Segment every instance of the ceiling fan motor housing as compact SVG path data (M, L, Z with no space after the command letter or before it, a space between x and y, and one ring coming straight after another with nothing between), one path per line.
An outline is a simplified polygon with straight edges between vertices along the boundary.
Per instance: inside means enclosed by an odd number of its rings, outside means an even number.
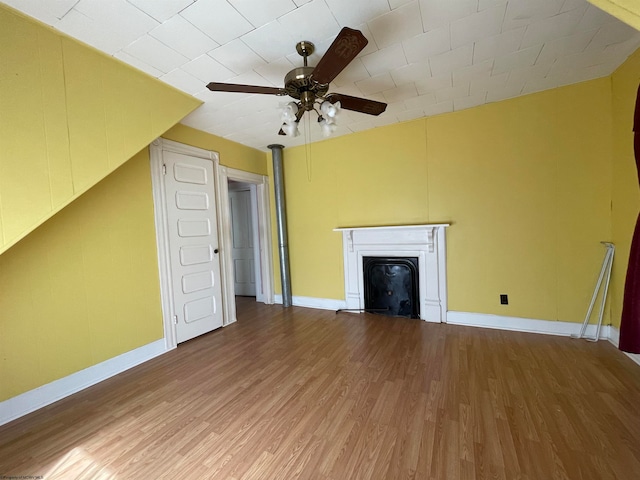
M312 110L316 98L324 96L328 91L330 85L324 84L320 84L313 81L310 77L315 67L304 66L295 68L286 74L284 82L286 94L296 99L301 100L302 105L306 111Z

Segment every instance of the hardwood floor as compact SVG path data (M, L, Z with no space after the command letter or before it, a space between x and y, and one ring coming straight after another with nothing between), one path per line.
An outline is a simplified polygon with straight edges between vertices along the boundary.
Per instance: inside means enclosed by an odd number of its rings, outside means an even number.
M640 368L606 341L595 343L556 337L426 323L422 321L255 304L252 299L238 298L239 322L181 345L178 349L5 426L0 428L0 476L42 476L47 479L302 479L325 480L368 479L536 479L640 479Z

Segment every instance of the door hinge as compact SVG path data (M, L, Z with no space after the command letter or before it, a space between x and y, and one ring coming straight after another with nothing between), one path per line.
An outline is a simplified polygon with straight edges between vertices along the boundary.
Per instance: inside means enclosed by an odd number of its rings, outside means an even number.
M179 316L175 315L173 317L173 322L176 326L178 323L178 317Z
M167 171L166 164L163 164L162 167L162 171L163 175L166 175Z

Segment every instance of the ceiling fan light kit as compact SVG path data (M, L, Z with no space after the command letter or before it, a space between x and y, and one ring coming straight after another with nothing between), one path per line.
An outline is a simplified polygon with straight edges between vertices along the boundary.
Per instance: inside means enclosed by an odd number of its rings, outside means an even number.
M315 46L310 41L301 41L296 46L296 51L304 58L304 66L295 68L286 74L283 88L211 82L206 86L209 90L216 91L274 95L283 96L287 95L298 101L288 103L282 108L281 115L283 125L278 133L282 135L299 136L298 123L306 111L315 111L318 116L318 122L325 137L330 136L337 128L336 119L340 110L344 109L371 115L379 115L385 111L387 104L363 98L328 92L330 83L364 48L369 43L360 31L344 27L315 67L308 67L306 58L315 51Z

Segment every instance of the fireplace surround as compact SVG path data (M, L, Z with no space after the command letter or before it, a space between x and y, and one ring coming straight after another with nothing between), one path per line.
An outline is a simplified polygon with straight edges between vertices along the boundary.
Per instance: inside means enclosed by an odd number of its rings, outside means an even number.
M365 304L363 265L363 257L382 257L393 258L418 257L418 277L419 317L423 320L433 322L446 322L447 304L446 257L445 228L450 224L426 224L424 225L412 225L369 227L349 227L333 229L342 233L346 308L354 310L364 310Z

